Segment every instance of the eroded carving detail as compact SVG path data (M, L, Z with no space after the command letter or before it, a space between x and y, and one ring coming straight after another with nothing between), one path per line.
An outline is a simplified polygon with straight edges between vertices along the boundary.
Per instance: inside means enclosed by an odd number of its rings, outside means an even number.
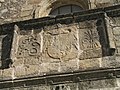
M84 35L84 37L82 41L81 48L83 49L87 49L100 48L99 36L96 30L88 29L90 30L85 30Z
M99 37L100 39L100 37L97 30L96 21L90 21L92 22L88 21L90 22L85 22L81 24L85 26L82 27L86 27L81 29L80 30L79 36L80 38L80 47L83 51L84 52L80 55L80 59L87 59L91 58L100 57L102 56L102 48L101 50L102 47L100 43Z
M43 53L46 54L47 54L48 58L58 59L65 60L69 60L77 57L77 48L78 50L77 45L76 30L78 30L76 26L71 26L67 27L64 27L52 30L46 31L44 34L44 41L43 39L44 43L44 47L45 45ZM46 56L45 57L46 59Z
M40 54L40 42L39 41L41 40L38 40L38 36L36 35L26 35L22 36L19 40L19 44L17 53L17 57L22 57L35 56L39 56Z

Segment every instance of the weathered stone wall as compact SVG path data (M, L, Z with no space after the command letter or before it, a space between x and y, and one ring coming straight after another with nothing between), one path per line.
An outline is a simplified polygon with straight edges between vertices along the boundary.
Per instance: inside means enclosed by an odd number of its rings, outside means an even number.
M109 54L109 49L117 49L115 45L116 43L113 37L117 37L111 32L116 31L112 28L113 26L111 25L117 25L115 21L111 20L109 17L105 16L105 18L100 16L99 17L99 18L91 20L84 21L77 23L72 23L70 25L67 21L61 24L61 23L45 26L43 27L45 28L33 29L24 29L16 25L14 27L14 36L12 46L11 54L11 58L13 62L12 66L9 67L11 68L0 70L0 74L1 80L9 80L9 79L13 80L13 87L14 85L14 79L25 78L30 77L47 75L59 73L64 73L78 71L91 70L105 68L112 68L119 67L119 60L117 61L115 56L117 55L117 52L113 52L113 54ZM74 90L77 88L87 88L86 90L90 90L88 88L89 88L89 84L84 84L88 86L88 87L84 86L84 87L79 86L79 84L74 84L77 85L75 89L72 90ZM111 83L115 83L118 81L114 81ZM105 86L104 86L100 88L105 88ZM109 88L114 88L115 86L111 87ZM57 88L63 88L61 87L63 86L59 87ZM71 87L67 86L65 86L69 88ZM108 38L106 37L108 34ZM108 85L110 84L105 83ZM100 82L99 79L98 82ZM106 30L105 27L107 28ZM107 82L110 83L112 82ZM51 87L46 87L49 88Z
M92 9L97 8L110 6L114 5L119 4L119 1L117 0L89 0L91 1L83 0L76 0L72 1L66 0L0 0L0 23L5 23L19 21L26 20L34 18L45 17L43 16L48 16L48 15L52 9L53 9L60 6L68 4L73 4L78 5L84 8L85 9Z
M55 85L50 86L52 85L39 85L31 86L27 87L27 86L18 87L8 88L0 89L1 90L120 90L120 84L119 86L120 82L120 79L103 79L105 80L90 81L81 82L77 83L70 83Z
M1 70L1 78L6 79L10 78L11 79L19 78L24 77L35 76L39 75L39 76L52 74L59 73L63 73L76 71L91 70L105 68L116 67L116 63L114 62L112 66L111 64L112 60L109 59L111 59L115 60L115 59L114 55L107 57L110 53L109 49L111 48L115 48L114 41L109 41L107 38L107 34L105 29L105 25L106 26L104 22L105 18L99 17L99 18L95 20L91 20L77 23L66 24L62 24L60 23L52 25L46 26L43 27L45 28L33 29L28 30L22 29L18 26L16 24L14 27L14 35L11 52L11 58L13 63L11 67L8 69ZM6 56L7 54L2 52L2 57L1 57L3 62L9 58L10 57ZM113 42L113 46L109 47L110 42ZM4 46L4 42L3 45L3 50L5 50L6 45ZM111 37L110 35L111 39L113 39L112 35ZM1 66L4 66L4 62L3 65Z
M110 56L105 55L102 59L102 53L106 53L108 51L104 49L107 48L106 43L105 46L102 42L107 37L103 37L99 35L101 29L97 29L101 27L104 33L104 27L103 22L96 25L98 21L94 20L80 23L75 23L71 25L65 25L59 24L55 26L46 27L43 29L25 31L20 29L18 26L15 26L14 38L12 54L13 64L9 69L6 69L0 70L0 78L1 80L10 79L15 80L13 79L24 77L35 76L39 75L40 76L48 74L59 73L72 72L76 70L88 70L104 68L110 68L119 67L120 65L120 46L119 42L120 36L119 37L120 32L119 27L120 27L119 22L120 24L119 18L112 18L106 17L107 28L109 32L109 41L110 39L112 44L112 48L115 48L115 53L114 53ZM62 0L57 2L49 0L42 0L44 1L38 0L1 0L0 3L1 7L0 10L0 24L5 23L25 20L47 16L53 8L57 8L56 7L52 7L50 6L56 4L63 5L64 5ZM25 87L19 87L11 88L9 89L16 90L27 90L31 89L32 90L59 90L59 88L63 89L64 90L119 90L120 88L119 79L109 79L105 80L91 81L76 83L72 83L64 85L52 86L48 85L42 86L44 85ZM90 2L88 2L88 5L83 3L83 8L87 9L91 9L103 7L118 4L117 0L114 1L110 0L90 0ZM86 41L86 37L87 37L87 40L88 40L91 36L93 40L92 44L88 41ZM78 0L74 0L76 1L74 2L67 3L70 1L66 0L65 0L66 4L69 4L78 2ZM2 38L6 36L0 36L2 42ZM80 2L76 4L81 6ZM90 34L90 36L85 36L89 34ZM1 90L5 90L6 89L1 89ZM102 41L100 39L102 37ZM93 50L94 47L94 52Z

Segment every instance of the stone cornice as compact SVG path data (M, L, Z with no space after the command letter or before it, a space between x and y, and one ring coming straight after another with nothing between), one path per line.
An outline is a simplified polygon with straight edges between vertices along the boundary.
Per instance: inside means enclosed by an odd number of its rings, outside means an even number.
M83 81L94 80L110 79L112 79L119 78L120 76L120 69L119 67L117 68L111 68L107 69L109 68L103 69L90 70L84 71L78 71L66 73L53 74L49 75L38 76L30 77L16 79L2 80L0 82L0 88L5 88L16 87L20 86L18 87L24 87L24 86L26 87L32 85L43 85L41 84L48 85L54 85L58 84L71 83L75 83Z
M56 24L60 22L61 23L69 23L82 21L96 19L102 17L104 17L104 14L107 14L107 16L112 17L119 17L120 15L120 5L115 5L117 6L113 6L102 8L94 9L78 12L73 14L61 15L57 16L53 17L55 16L50 16L41 18L33 19L22 21L10 23L8 23L0 25L0 31L3 33L0 33L0 34L11 33L12 33L12 32L14 29L14 25L18 25L20 28L25 29L31 29L45 27L43 26L49 25Z

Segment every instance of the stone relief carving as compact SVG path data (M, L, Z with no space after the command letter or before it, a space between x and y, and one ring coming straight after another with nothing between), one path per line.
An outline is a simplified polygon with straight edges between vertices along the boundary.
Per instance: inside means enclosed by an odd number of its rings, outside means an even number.
M79 37L80 37L79 41L80 39L80 49L84 50L83 51L80 56L80 59L87 59L97 57L101 57L102 55L102 48L101 50L102 47L99 39L100 37L98 33L96 23L98 21L87 21L89 22L84 22L82 23L81 21L80 27L84 26L82 27L84 28L80 28Z
M62 60L64 61L73 59L78 58L78 54L79 55L79 59L83 60L84 59L97 58L102 57L102 46L100 41L100 37L99 33L97 29L98 26L96 25L97 21L98 20L90 20L92 21L87 21L81 22L78 24L72 24L67 25L57 24L52 27L57 27L55 28L49 28L53 26L51 26L45 27L44 30L42 37L43 39L43 45L41 49L41 37L39 33L27 35L24 34L20 35L19 41L17 54L17 58L21 58L21 57L26 59L30 61L29 58L30 57L40 57L44 60L42 61L49 59L55 59ZM41 51L42 48L42 53ZM29 59L27 59L28 57ZM29 32L30 34L30 31Z
M44 40L44 44L43 53L46 54L47 54L48 58L58 59L65 60L69 60L77 57L77 51L78 53L77 49L78 51L77 44L77 38L76 31L78 30L76 26L72 25L74 26L67 26L60 28L52 30L45 31L44 34L44 38L43 42ZM46 59L46 56L45 57Z
M45 26L44 30L43 30L42 34L38 33L33 33L30 31L28 31L29 34L26 32L19 31L20 33L17 46L17 53L16 57L19 59L20 58L24 59L24 60L27 64L29 60L30 63L34 63L31 60L31 58L37 61L39 61L39 59L42 59L42 61L47 60L45 61L50 62L50 60L65 61L75 59L79 57L80 60L103 57L102 56L103 49L100 39L100 34L97 28L98 28L98 25L96 25L97 21L98 20L90 20L92 21L87 21L81 22L78 24L67 24L69 25L61 24L57 24L53 26ZM54 27L56 28L53 28Z
M49 30L45 30L44 37L44 44L45 46L43 51L44 55L46 52L46 58L48 54L48 58L60 59L65 60L69 60L77 57L78 53L80 54L79 59L84 59L97 58L102 57L102 46L100 41L100 37L99 33L97 29L98 26L96 25L97 21L98 20L90 20L92 21L88 21L80 22L79 27L79 29L77 25L62 25L58 24L58 29ZM77 32L79 32L79 36L78 38L77 36ZM77 42L79 41L79 45ZM80 50L79 52L77 51ZM79 37L79 40L78 39Z
M87 49L100 48L101 47L100 44L99 40L99 36L96 30L92 29L94 30L91 29L86 30L84 31L84 35L82 36L84 36L81 44L81 48L83 49Z
M36 35L26 35L22 36L19 40L18 50L17 53L17 57L24 57L35 56L39 56L40 54L40 38L37 38L40 36Z

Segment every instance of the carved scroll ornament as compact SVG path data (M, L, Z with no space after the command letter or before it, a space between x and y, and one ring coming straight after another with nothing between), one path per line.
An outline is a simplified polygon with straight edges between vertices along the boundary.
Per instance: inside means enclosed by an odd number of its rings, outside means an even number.
M17 57L23 57L34 56L38 56L40 52L40 44L37 39L37 37L33 35L28 35L21 37L19 41L18 52L17 53Z

